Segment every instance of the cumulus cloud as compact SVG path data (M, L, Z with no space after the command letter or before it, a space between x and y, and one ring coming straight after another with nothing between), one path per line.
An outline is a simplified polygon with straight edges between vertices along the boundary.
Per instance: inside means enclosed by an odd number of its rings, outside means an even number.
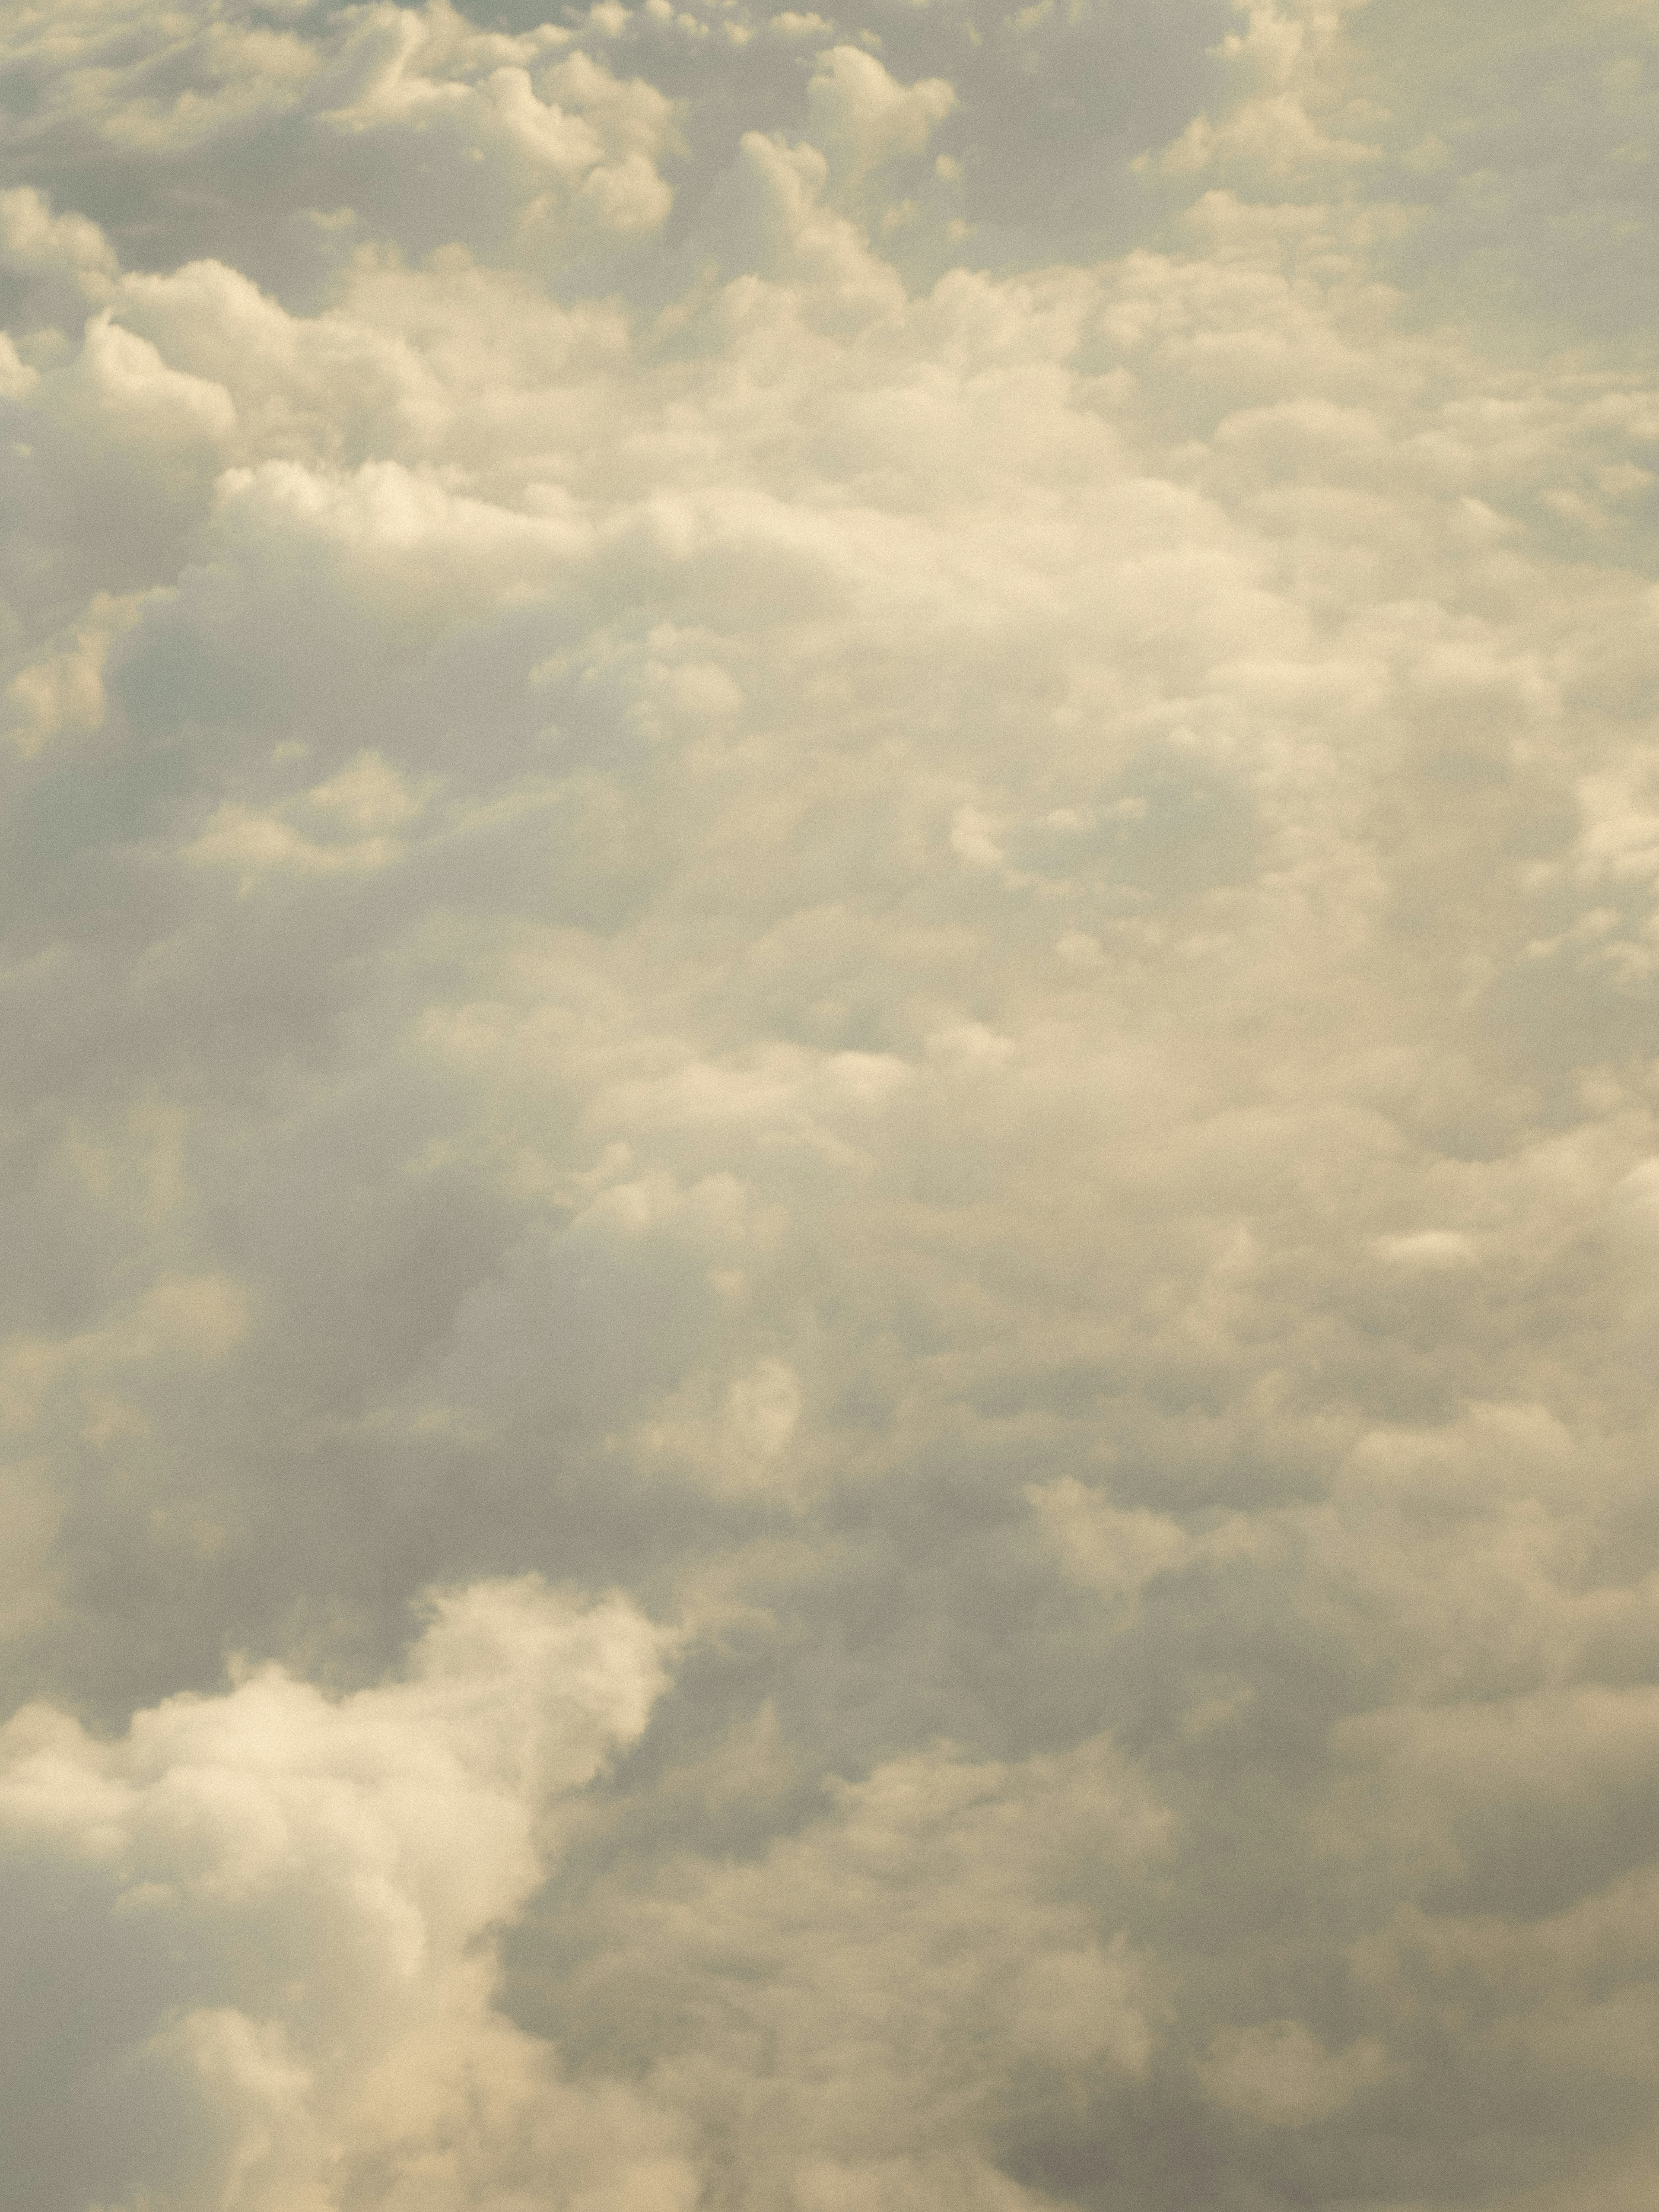
M1653 362L1635 325L1652 42L1631 11L1191 5L865 5L851 17L603 0L592 10L85 0L0 32L4 908L0 1317L0 1832L15 2212L988 2212L1635 2208L1651 2187L1659 1531L1651 1495L1659 1211Z
M7 1869L9 1987L33 2000L14 2024L7 2073L9 2186L21 2201L294 2207L362 2196L414 2206L556 2187L564 2203L676 2208L690 2203L695 2185L664 2122L616 2087L592 2096L561 2082L547 2053L491 2013L491 1933L536 1887L568 1793L589 1780L610 1749L638 1735L660 1680L656 1636L623 1604L574 1612L533 1580L478 1584L438 1599L405 1678L331 1699L273 1665L247 1674L217 1697L177 1696L134 1715L121 1739L103 1742L50 1705L22 1707L0 1739L0 1843Z

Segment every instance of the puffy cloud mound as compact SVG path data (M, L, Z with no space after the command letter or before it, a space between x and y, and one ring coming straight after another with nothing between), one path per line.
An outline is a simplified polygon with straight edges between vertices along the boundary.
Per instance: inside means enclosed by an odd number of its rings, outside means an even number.
M1651 216L1652 25L1635 9L1339 5L866 0L850 15L673 0L573 9L75 0L0 26L1 903L0 1859L8 2212L1647 2212L1659 2043L1659 777L1658 381L1635 302Z
M496 1964L488 1938L539 1883L562 1802L641 1729L660 1680L655 1632L623 1603L577 1612L532 1579L482 1584L440 1598L404 1678L333 1698L270 1665L216 1697L178 1696L135 1715L121 1739L102 1741L50 1705L23 1707L0 1737L0 1845L8 1896L7 1983L28 2005L15 2020L6 2069L9 2186L29 2203L138 2203L283 2209L361 2199L415 2206L528 2200L551 2189L567 2203L683 2208L696 2187L662 2126L618 2089L587 2096L561 2083L544 2051L489 2010Z

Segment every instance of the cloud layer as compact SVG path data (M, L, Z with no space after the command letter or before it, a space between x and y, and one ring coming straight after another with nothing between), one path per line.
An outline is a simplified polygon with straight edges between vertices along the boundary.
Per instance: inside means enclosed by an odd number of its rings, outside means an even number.
M1659 1516L1651 1486L1659 1297L1659 610L1652 534L1659 401L1635 303L1651 210L1652 27L1632 9L1279 6L870 6L852 16L605 0L587 12L86 3L14 15L0 39L5 912L0 1371L0 1811L13 2212L1646 2212L1659 2020Z

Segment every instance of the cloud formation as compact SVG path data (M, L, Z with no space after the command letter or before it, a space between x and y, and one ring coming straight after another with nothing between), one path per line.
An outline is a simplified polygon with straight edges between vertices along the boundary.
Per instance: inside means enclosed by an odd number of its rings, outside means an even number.
M565 2202L678 2207L692 2202L695 2185L659 2121L617 2087L595 2098L565 2087L546 2053L490 2010L494 1964L486 1938L538 1886L562 1799L592 1778L609 1748L638 1736L659 1682L653 1632L623 1604L574 1613L532 1579L477 1585L439 1600L405 1678L331 1700L272 1665L213 1698L177 1697L134 1716L122 1739L105 1743L49 1705L23 1707L0 1739L0 1845L7 1867L9 1987L27 2002L6 2066L9 2188L40 2205L128 2200L285 2208L362 2197L416 2206L556 2189ZM604 2145L598 2191L586 2191L596 2137Z
M1650 200L1651 28L1630 10L1257 5L867 5L851 16L605 0L588 9L84 3L15 15L0 36L5 1023L0 1364L0 1811L13 2212L1138 2212L1646 2210L1653 2181L1659 1536L1651 1484L1659 1290L1659 786L1654 757L1656 386L1634 301Z

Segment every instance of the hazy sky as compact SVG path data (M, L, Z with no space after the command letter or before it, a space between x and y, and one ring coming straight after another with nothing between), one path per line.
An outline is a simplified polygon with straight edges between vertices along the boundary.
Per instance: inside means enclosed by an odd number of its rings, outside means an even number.
M0 836L0 2212L1651 2212L1659 2193L1659 421L1656 0L869 0L833 16L726 0L338 6L306 0L10 0L1 13Z

